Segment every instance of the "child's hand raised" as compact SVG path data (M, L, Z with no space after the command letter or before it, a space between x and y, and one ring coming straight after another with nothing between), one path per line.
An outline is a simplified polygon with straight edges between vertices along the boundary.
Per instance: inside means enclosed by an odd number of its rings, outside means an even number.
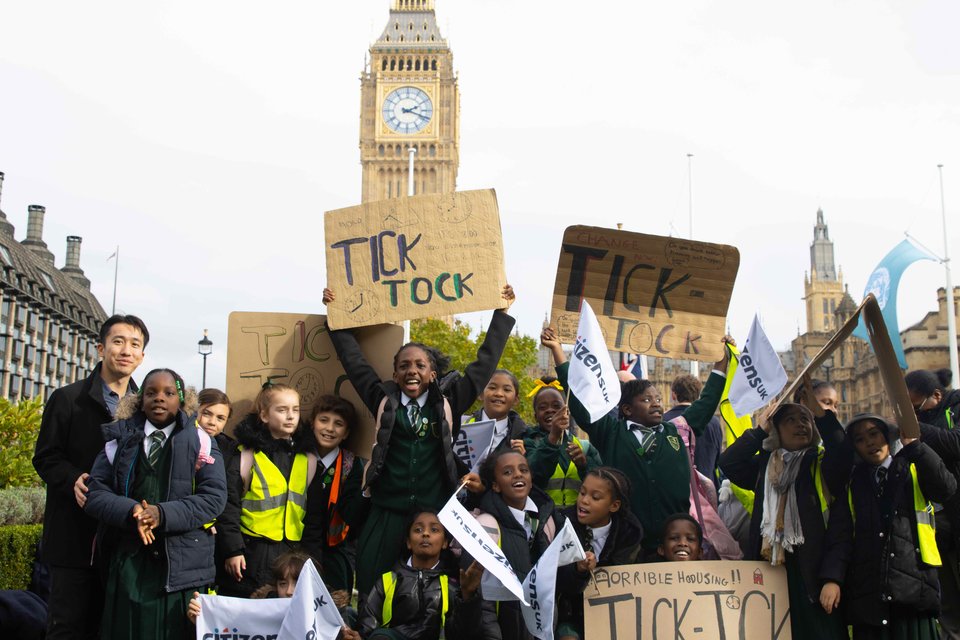
M484 569L478 562L474 561L466 570L460 569L460 587L462 598L465 600L471 599L479 589Z
M506 309L509 309L512 304L516 298L514 291L511 285L505 284L502 290L501 295L502 298L507 301L507 305Z
M469 492L475 494L483 493L485 487L480 477L477 473L467 473L461 480L461 482L467 490Z
M563 351L558 337L555 330L551 327L547 327L543 329L540 337L541 343L543 346L550 350L554 358L555 364L559 365L566 361L566 357Z
M815 418L820 418L824 416L825 412L824 408L817 399L813 391L811 380L809 374L805 374L803 378L802 386L799 395L800 403L807 407L813 414Z
M565 406L562 410L558 411L545 420L550 430L548 437L549 442L555 445L561 443L565 433L569 429L570 418L569 409Z
M715 363L714 368L726 374L731 354L727 345L736 346L736 342L730 335L725 335L721 340L723 347L723 357Z
M333 291L326 287L323 289L322 300L323 304L327 305L335 301L335 295Z

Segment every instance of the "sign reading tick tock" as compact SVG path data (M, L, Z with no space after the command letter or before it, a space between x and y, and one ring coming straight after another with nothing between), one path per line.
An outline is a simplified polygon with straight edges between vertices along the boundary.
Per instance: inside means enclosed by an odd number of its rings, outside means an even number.
M326 259L328 286L336 294L336 300L328 306L328 323L336 329L482 310L502 307L501 289L506 282L498 207L493 189L384 200L328 212L325 217Z

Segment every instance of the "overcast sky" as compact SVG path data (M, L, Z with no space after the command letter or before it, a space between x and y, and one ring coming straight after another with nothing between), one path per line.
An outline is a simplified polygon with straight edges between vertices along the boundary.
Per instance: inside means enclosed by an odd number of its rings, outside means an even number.
M884 0L812 1L787 5L762 1L708 2L437 0L438 23L453 48L462 101L459 189L496 188L500 206L509 279L519 294L513 309L521 331L536 336L549 304L563 228L584 223L664 235L688 234L688 153L692 154L692 185L695 239L735 245L742 256L728 323L742 340L756 311L777 348L785 348L804 323L803 285L817 208L822 206L849 291L858 300L869 272L906 230L941 255L943 248L937 163L943 165L952 254L960 247L960 44L960 4L948 0L903 2ZM83 235L81 264L108 313L113 290L113 263L105 260L120 245L118 309L143 316L153 335L145 366L171 366L199 385L201 363L195 345L207 327L214 345L207 382L224 383L227 317L233 310L323 313L323 211L359 203L361 181L358 142L360 76L367 49L388 21L389 0L250 2L6 2L0 14L0 170L6 173L1 205L23 239L30 203L48 207L44 237L62 267L67 234ZM900 327L906 327L934 308L943 268L932 262L913 265L900 289ZM476 327L490 315L467 317Z

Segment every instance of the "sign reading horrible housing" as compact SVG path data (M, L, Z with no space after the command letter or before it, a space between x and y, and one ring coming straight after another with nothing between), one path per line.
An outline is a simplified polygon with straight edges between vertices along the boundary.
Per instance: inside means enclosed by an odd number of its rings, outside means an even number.
M712 361L722 358L726 316L739 264L739 251L731 246L585 226L574 226L566 228L561 248L552 305L551 322L563 343L575 343L581 300L586 299L596 313L608 347L616 351L665 357Z
M359 398L340 364L326 328L326 317L321 315L275 313L232 312L228 320L228 333L226 390L233 407L229 430L250 412L256 396L267 381L286 384L297 390L301 401L301 414L305 420L314 401L322 394L340 395L351 402L357 410L360 426L350 434L347 445L356 454L368 457L373 444L374 418ZM403 329L394 325L378 325L357 330L355 334L366 359L383 379L390 379L393 369L392 356L402 345Z
M584 591L585 633L590 640L661 640L665 638L748 640L791 640L789 597L785 568L762 562L732 561L710 561L706 562L670 562L597 568L593 578Z
M471 191L390 199L327 212L324 219L328 286L337 296L327 309L331 328L345 328L505 307L500 291L506 282L501 231L496 197L493 190Z

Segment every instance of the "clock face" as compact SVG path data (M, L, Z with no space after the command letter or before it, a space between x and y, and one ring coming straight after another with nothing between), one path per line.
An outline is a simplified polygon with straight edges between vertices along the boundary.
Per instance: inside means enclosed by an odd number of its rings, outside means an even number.
M411 86L403 86L392 91L386 96L382 108L382 117L387 126L395 132L402 134L412 134L421 131L430 121L433 115L433 106L430 97L421 89Z

